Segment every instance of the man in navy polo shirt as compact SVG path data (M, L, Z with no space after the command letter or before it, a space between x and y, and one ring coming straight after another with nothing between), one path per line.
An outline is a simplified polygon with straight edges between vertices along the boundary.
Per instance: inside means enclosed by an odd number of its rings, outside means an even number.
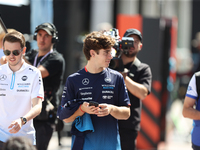
M68 77L65 85L62 98L61 105L58 112L58 117L66 122L66 123L75 121L81 122L81 128L80 124L76 124L74 129L72 125L72 133L77 129L81 132L73 135L72 140L72 149L94 150L121 150L119 133L118 130L118 120L125 120L129 118L130 114L130 102L123 78L123 76L118 72L109 68L108 68L110 61L112 58L111 52L114 45L116 41L110 36L106 35L102 32L98 32L94 31L86 36L84 42L83 51L87 60L87 64L84 68L73 74ZM89 127L92 123L92 127L88 129L91 132L87 132L83 137L84 141L82 146L80 142L77 142L78 137L77 136L84 132L81 130ZM88 105L91 100L99 103L98 107Z

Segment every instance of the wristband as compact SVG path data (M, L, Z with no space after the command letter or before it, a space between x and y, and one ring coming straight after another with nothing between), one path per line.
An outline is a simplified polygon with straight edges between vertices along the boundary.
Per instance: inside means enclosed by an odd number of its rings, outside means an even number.
M82 103L79 107L81 111L81 112L86 113L81 109Z

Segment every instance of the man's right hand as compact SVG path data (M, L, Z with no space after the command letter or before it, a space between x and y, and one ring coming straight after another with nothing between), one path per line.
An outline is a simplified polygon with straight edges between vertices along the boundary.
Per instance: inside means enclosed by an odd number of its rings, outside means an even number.
M9 130L10 128L9 132L11 133L15 133L19 132L20 128L21 130L22 124L22 120L20 119L16 119L18 120L13 121L8 128Z
M89 114L96 114L99 110L101 108L93 106L89 106L89 103L88 102L84 102L81 107L81 109L85 112Z

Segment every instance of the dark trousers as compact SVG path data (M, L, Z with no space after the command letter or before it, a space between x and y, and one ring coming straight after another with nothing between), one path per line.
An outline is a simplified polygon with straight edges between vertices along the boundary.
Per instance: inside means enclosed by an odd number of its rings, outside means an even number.
M5 143L1 141L0 142L0 150L4 150L3 149Z
M192 146L193 150L200 150L200 146L197 146L192 143Z
M136 150L136 140L138 133L138 131L130 129L122 128L119 129L120 136L121 146L122 150Z
M34 120L34 125L36 132L36 144L37 150L47 150L48 145L53 133L53 128L51 124L45 121L38 121Z

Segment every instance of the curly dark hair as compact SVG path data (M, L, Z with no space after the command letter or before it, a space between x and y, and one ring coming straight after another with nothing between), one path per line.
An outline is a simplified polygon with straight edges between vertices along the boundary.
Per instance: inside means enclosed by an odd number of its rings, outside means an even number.
M105 35L103 31L94 31L89 34L85 36L87 37L84 40L83 51L85 56L87 60L90 60L91 55L90 54L90 50L93 50L97 52L97 54L100 49L108 49L114 46L115 42L115 39L109 35Z

